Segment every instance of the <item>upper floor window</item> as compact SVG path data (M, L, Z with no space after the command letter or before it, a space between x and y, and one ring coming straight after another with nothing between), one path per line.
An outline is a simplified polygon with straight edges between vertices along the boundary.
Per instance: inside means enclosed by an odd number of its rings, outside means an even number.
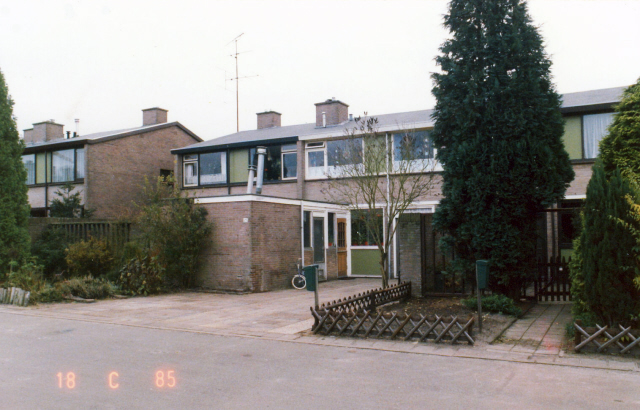
M613 120L613 113L606 113L602 114L583 115L583 128L584 150L584 158L597 158L599 151L599 143L607 133L607 129Z
M284 145L281 147L282 155L281 153L282 173L282 179L295 179L297 176L297 146L294 144L290 144L288 145Z
M306 144L307 165L306 176L311 179L329 176L338 177L342 175L349 174L348 167L363 163L363 138L351 138L346 139L332 140L324 142L315 142Z
M563 139L565 149L569 155L570 159L592 159L597 157L599 153L599 143L607 133L609 125L613 122L613 113L602 113L600 114L595 114L571 116L565 118L565 125Z
M83 147L76 149L71 149L23 155L23 161L27 170L27 184L60 183L71 182L85 178L85 157Z
M183 155L183 186L194 186L198 185L198 154Z
M212 153L200 154L199 160L200 170L200 185L223 184L227 183L227 175L226 152L216 152Z
M436 169L435 159L437 152L430 137L430 131L413 131L393 134L393 149L394 171L399 172L422 172L442 169L440 168Z

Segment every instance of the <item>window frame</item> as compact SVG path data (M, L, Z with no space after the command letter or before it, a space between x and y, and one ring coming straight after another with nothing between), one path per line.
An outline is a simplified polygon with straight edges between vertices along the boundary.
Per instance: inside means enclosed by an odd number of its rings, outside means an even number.
M198 174L197 178L198 182L198 186L206 187L215 186L226 186L229 184L228 165L228 150L216 150L218 151L205 152L197 154L198 156ZM206 174L209 175L224 175L224 181L208 183L202 183L202 177L203 173L201 167L202 169L202 155L211 155L213 154L221 154L220 159L220 174Z
M27 183L27 186L31 187L55 185L62 185L66 183L78 184L84 182L86 175L86 165L85 156L83 156L83 165L84 175L81 177L78 176L78 151L81 150L85 153L85 146L77 147L63 149L39 151L35 151L27 154L22 154L22 156L26 156L33 155L34 159L34 183ZM53 181L53 153L61 151L73 151L73 175L72 179L64 181ZM38 167L43 157L44 164L44 179L42 182L38 182ZM40 154L43 154L41 159L39 159Z
M297 144L282 144L281 147L281 180L293 180L297 179L297 164L298 166L297 157ZM285 155L293 155L296 159L295 176L284 178L285 173ZM293 145L293 148L285 148L285 147Z
M182 156L183 168L183 173L182 177L183 183L183 187L195 187L199 186L199 154L185 154ZM186 165L193 165L196 171L197 175L195 175L195 184L186 184ZM191 155L195 157L195 158L186 159L186 157Z

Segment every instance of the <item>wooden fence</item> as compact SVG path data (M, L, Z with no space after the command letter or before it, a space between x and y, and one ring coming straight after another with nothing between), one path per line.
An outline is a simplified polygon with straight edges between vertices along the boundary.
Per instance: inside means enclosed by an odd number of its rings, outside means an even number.
M534 285L535 297L537 301L564 301L571 300L571 286L569 274L569 264L572 258L567 259L558 257L556 258L551 258L547 261L543 260L538 260L537 268L538 267L536 279Z
M377 306L407 298L411 295L411 282L403 282L396 285L393 285L385 289L379 288L346 298L344 300L340 299L320 306L317 311L333 311L356 312L363 310L375 310Z
M125 243L130 241L132 223L128 222L121 222L106 220L87 220L68 219L54 222L49 224L49 229L59 229L63 231L72 242L76 242L93 238L105 240L113 250L119 250L123 248Z
M369 338L379 338L426 341L432 340L438 343L447 341L453 343L460 340L466 340L469 344L473 344L472 330L474 319L472 318L465 322L460 322L457 317L453 317L448 321L438 315L432 316L391 313L376 313L376 308L385 304L407 298L411 293L411 282L404 282L386 289L377 289L322 305L316 309L312 307L311 312L314 319L312 330L314 334L345 336Z
M640 330L619 325L618 328L605 326L596 325L596 327L582 327L582 321L578 320L574 323L575 333L575 351L579 352L588 347L595 348L595 352L605 352L625 354L630 352L635 347L640 348Z
M357 312L340 310L332 310L318 311L312 308L311 310L317 324L311 330L316 334L370 338L376 338L423 341L432 340L437 343L444 342L455 343L460 340L466 340L470 345L474 344L472 333L474 318L470 317L467 321L460 322L457 317L452 316L449 321L437 315L430 317L425 315L389 313L375 313L370 310Z

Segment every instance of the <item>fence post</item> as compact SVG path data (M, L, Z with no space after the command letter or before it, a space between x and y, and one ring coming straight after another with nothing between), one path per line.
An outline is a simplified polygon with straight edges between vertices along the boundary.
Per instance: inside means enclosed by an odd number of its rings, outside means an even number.
M575 327L575 325L574 326L574 346L578 346L581 342L581 334ZM576 322L574 323L576 324L582 328L582 321L579 319L578 319L574 321Z

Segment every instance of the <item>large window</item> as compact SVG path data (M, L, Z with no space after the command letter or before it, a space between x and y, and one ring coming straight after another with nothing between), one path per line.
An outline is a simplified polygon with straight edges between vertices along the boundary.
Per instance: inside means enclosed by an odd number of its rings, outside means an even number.
M56 151L52 153L52 182L66 182L74 180L74 150L68 150Z
M85 159L83 147L76 149L71 149L23 155L23 161L27 170L27 185L50 183L58 183L71 182L85 178Z
M30 154L28 155L23 155L22 160L24 164L27 171L27 185L35 184L36 169L35 154Z
M382 210L377 210L373 212L361 211L351 211L351 234L352 246L377 246L377 241L383 239L383 225Z
M326 142L318 142L308 143L306 146L307 164L306 177L311 179L329 176L339 176L344 174L344 167L352 166L363 162L363 142L362 138L349 138L351 139L331 140Z
M226 152L216 152L212 153L200 154L199 159L200 185L225 184L227 181Z
M398 133L393 135L394 161L408 161L427 159L433 159L435 156L435 151L429 135L430 131L415 131L417 132Z
M282 179L295 179L297 176L297 148L295 144L291 144L289 145L284 145L281 147L282 155Z
M607 133L607 129L613 120L613 113L606 113L602 114L583 115L583 132L584 154L584 158L596 158L599 152L599 142Z

